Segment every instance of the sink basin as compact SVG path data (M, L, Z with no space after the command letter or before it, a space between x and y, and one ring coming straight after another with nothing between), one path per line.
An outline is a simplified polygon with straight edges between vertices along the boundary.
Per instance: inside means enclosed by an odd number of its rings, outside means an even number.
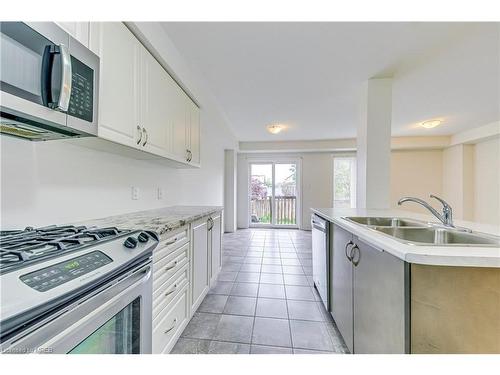
M372 229L408 243L419 245L450 246L485 246L500 247L500 237L493 236L474 232L467 232L451 229L435 227L418 228L398 227L373 227Z
M358 224L371 226L384 227L427 227L428 225L427 223L416 220L407 219L394 217L347 217L344 219L354 222Z

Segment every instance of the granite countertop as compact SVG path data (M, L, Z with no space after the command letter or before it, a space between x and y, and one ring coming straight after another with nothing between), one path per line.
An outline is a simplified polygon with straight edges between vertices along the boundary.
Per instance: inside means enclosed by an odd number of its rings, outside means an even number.
M437 219L432 216L400 210L389 209L385 210L353 209L313 208L313 212L345 229L376 247L410 263L431 265L454 266L489 267L500 268L500 247L458 246L430 246L405 244L395 239L361 225L356 224L346 220L342 217L351 216L396 217L421 220L436 223ZM500 232L500 227L493 225L481 224L459 220L455 220L455 226L467 228L475 231L498 236Z
M121 229L144 230L154 231L161 237L163 234L203 217L223 210L222 206L172 206L163 208L134 212L96 219L88 220L77 223L78 225L106 227L111 226Z

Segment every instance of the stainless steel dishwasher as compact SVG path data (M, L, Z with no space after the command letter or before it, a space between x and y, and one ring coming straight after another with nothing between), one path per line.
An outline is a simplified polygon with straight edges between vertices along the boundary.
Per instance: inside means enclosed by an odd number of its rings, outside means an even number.
M313 214L311 219L312 233L312 250L313 278L314 284L326 309L329 311L329 266L330 262L329 251L329 222L316 214Z

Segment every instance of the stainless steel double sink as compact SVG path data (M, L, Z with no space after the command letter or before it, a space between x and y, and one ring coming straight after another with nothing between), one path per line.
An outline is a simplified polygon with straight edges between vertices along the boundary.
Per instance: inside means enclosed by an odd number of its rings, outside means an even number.
M401 242L409 244L431 246L463 246L486 247L500 247L500 237L472 231L464 228L449 228L441 225L418 220L395 217L344 217L344 219L391 237Z

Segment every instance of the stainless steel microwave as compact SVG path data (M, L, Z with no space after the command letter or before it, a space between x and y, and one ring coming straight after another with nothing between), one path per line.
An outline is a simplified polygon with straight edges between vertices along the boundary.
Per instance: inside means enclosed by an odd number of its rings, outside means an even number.
M50 22L29 23L17 22L0 22L0 89L1 133L34 141L97 135L97 115L99 68L99 58L87 48L54 23Z

